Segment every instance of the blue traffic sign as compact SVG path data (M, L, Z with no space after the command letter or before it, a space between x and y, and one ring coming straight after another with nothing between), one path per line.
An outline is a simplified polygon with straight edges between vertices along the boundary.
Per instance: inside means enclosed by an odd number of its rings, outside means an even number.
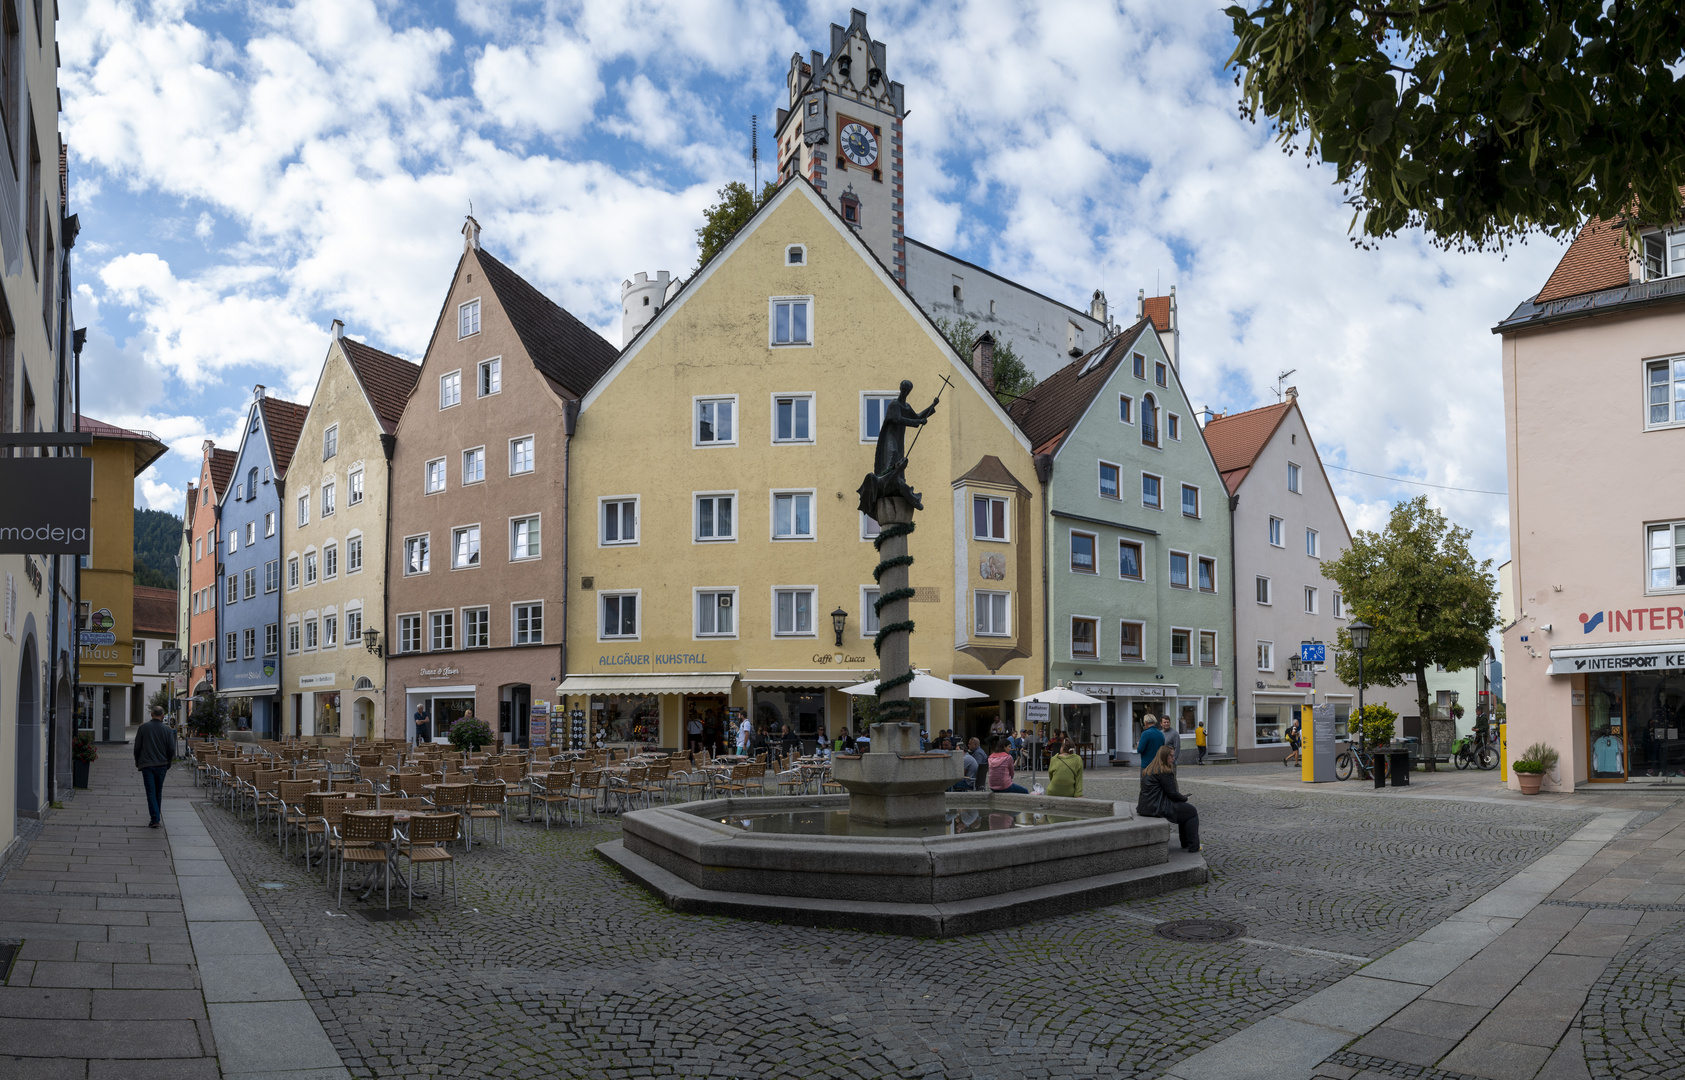
M1301 662L1307 664L1314 663L1319 664L1326 663L1325 646L1323 642L1301 642Z

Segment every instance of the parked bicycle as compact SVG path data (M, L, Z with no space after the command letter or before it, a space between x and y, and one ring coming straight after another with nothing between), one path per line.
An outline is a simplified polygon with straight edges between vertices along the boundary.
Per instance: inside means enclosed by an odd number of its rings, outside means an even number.
M1373 755L1365 749L1349 746L1335 757L1335 771L1336 779L1342 781L1352 778L1354 772L1362 779L1372 779Z

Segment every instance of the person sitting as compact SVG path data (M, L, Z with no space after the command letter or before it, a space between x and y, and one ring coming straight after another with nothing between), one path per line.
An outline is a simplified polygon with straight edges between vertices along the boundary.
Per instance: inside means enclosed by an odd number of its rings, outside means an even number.
M1060 797L1083 798L1083 760L1074 743L1065 742L1060 753L1052 758L1049 764L1049 780L1048 795Z
M991 751L987 760L987 777L990 790L995 793L1028 793L1027 789L1015 782L1015 773L1012 755L1004 749L1003 740L997 737L991 740Z
M1180 844L1185 852L1196 853L1200 850L1197 810L1180 790L1176 780L1175 751L1166 745L1160 749L1142 774L1137 809L1138 816L1164 818L1178 824Z
M843 753L853 754L857 752L857 743L852 729L845 729L841 737L838 749Z
M948 791L977 791L978 764L976 758L969 754L961 754L965 773L964 778L957 782Z

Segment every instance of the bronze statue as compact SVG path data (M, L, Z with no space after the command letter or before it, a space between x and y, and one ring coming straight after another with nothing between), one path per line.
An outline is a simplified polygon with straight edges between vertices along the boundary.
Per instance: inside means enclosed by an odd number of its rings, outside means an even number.
M858 490L860 498L859 510L875 520L879 515L878 504L880 499L896 497L906 500L915 510L923 510L921 496L907 485L905 474L909 451L905 432L908 427L922 427L936 410L940 395L924 411L916 411L906 402L914 384L909 380L902 380L898 398L886 405L878 433L873 472L866 476Z

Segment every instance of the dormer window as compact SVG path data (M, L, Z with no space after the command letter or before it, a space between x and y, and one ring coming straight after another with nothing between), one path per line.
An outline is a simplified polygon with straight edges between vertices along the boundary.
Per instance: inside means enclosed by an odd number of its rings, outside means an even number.
M1643 236L1644 275L1645 281L1667 277L1685 275L1685 227L1664 232L1657 231Z

